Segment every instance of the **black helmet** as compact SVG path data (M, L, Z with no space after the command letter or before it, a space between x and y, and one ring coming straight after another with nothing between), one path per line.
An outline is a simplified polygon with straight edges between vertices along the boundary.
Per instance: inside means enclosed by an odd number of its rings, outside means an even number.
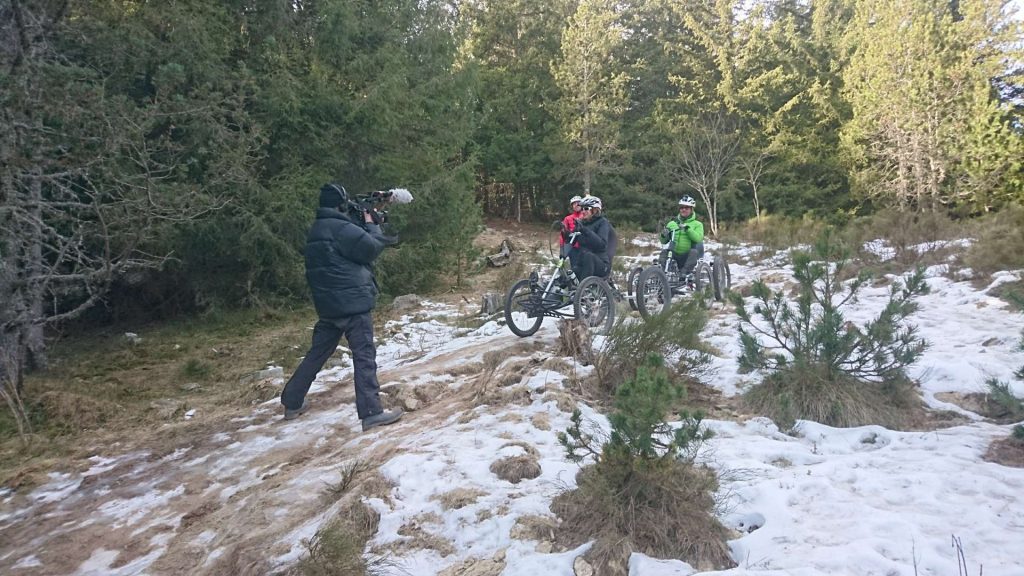
M320 196L319 203L320 207L331 208L336 208L348 202L348 196L344 187L337 183L327 183L320 190Z

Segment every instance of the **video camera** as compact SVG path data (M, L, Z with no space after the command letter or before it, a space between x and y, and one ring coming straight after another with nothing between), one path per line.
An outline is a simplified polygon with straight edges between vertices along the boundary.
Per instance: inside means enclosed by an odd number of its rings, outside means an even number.
M348 209L356 222L362 222L364 214L369 213L376 225L385 225L388 221L388 212L382 208L389 203L407 204L412 202L413 198L408 189L397 188L384 191L376 191L361 195L349 200Z

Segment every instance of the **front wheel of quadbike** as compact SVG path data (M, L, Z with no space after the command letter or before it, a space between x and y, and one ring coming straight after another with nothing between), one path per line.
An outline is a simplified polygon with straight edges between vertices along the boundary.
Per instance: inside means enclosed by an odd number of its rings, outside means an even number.
M635 267L630 270L627 280L627 298L631 310L637 310L637 295L639 283L639 276L643 269L640 267Z
M725 299L731 289L731 273L729 265L724 256L720 255L716 255L712 267L712 273L714 280L714 296L716 300L721 301Z
M713 273L711 267L706 262L700 261L694 271L694 297L698 299L706 309L710 309L713 303L714 299L715 286Z
M574 306L575 317L585 323L588 328L595 331L599 334L607 334L611 329L614 323L615 305L615 298L609 285L599 277L588 277L582 281L576 291Z
M655 315L665 312L671 304L671 286L667 275L660 267L652 266L643 270L639 276L636 300L638 310L643 318L647 319Z
M520 337L527 337L536 333L539 329L543 320L543 315L539 313L539 295L533 291L530 280L524 279L516 283L509 292L505 300L504 313L507 325L514 334ZM537 316L530 316L533 312Z

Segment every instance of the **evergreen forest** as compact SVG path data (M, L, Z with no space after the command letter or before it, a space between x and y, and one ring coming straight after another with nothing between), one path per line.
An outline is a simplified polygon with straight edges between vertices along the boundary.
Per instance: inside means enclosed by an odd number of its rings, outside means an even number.
M1024 45L1019 14L1004 0L0 0L0 379L19 389L23 371L45 364L45 330L69 321L110 322L131 314L156 319L217 309L306 301L301 252L322 183L337 180L355 195L399 186L413 191L416 209L392 211L404 246L384 256L377 269L383 291L391 295L429 290L463 275L476 259L470 244L485 217L545 221L565 212L570 195L598 194L615 226L652 230L684 193L694 196L708 232L769 215L843 224L882 210L934 212L965 220L1024 202Z

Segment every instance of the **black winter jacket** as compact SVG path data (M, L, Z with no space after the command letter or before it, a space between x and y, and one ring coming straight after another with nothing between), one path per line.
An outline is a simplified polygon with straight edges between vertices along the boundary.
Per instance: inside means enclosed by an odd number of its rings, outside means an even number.
M371 264L386 246L386 241L375 224L365 224L366 229L352 221L349 216L333 208L319 207L316 214L316 219L308 233L305 253L306 277L311 290L316 311L320 318L333 319L365 313L373 309L376 301L377 288Z
M598 215L589 221L577 220L580 231L579 242L582 248L595 254L605 265L610 266L611 258L615 251L615 236L609 221L602 215Z

